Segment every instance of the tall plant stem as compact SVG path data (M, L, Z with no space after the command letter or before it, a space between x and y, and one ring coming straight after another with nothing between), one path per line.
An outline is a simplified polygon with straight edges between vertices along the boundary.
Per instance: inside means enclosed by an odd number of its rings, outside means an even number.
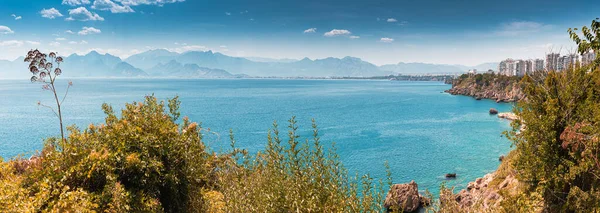
M56 75L54 79L50 76L52 89L57 104L59 123L60 121L61 140L64 149L65 142L64 131L62 117L61 108L61 104L57 95L57 93L54 85L54 81L56 77Z

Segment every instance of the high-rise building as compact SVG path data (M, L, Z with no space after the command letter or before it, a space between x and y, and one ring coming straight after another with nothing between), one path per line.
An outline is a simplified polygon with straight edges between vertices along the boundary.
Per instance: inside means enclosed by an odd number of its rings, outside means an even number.
M566 56L562 56L558 58L557 67L555 70L556 71L560 71L564 70L567 66L564 65L567 65L567 61L570 59Z
M534 64L533 71L543 71L544 69L544 60L540 59L535 59Z
M523 60L517 60L516 62L514 75L512 76L524 76L527 72L527 61Z
M534 61L530 59L531 60L526 60L525 63L526 67L525 68L525 73L529 75L531 75L533 73L534 69Z
M564 69L572 68L572 67L576 66L577 62L579 62L579 55L577 54L570 54L566 56L564 62Z
M587 52L582 55L582 65L587 65L591 63L595 60L596 56L596 53L592 52Z
M555 70L560 70L559 67L559 62L560 54L558 53L551 53L546 55L546 68L548 71Z
M515 62L513 59L509 58L500 62L498 70L499 74L508 76L512 76L516 75L515 70L516 67Z

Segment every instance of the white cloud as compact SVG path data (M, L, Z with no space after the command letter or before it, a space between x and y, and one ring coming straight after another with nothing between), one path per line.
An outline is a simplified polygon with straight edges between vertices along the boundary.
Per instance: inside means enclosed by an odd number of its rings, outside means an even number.
M40 42L34 41L28 41L12 40L9 40L5 41L0 41L0 46L5 47L20 47L24 45L25 44L31 45L35 46L40 45Z
M134 12L134 10L129 6L125 6L117 4L110 0L95 0L91 8L93 9L107 11L105 10L109 10L113 13L125 13Z
M75 6L87 4L90 4L90 0L63 0L62 3L64 5Z
M39 45L42 43L35 41L24 41L27 43L31 45Z
M55 41L56 42L52 42L48 45L55 47L60 46L60 43Z
M188 46L184 46L173 48L166 49L172 52L176 52L181 53L191 51L204 51L208 50L208 48L204 46L198 45L186 45Z
M514 21L516 22L505 23L500 26L499 30L496 31L495 34L501 36L514 36L527 35L551 28L551 26L536 22L526 21Z
M0 46L22 46L23 44L23 42L22 41L14 40L10 40L6 41L0 41Z
M97 34L101 33L101 30L97 29L93 27L83 27L81 31L78 32L78 35L86 35Z
M304 33L315 33L317 29L318 28L311 28L304 30Z
M391 38L389 38L383 37L385 38L381 38L380 41L380 42L389 43L393 42L395 40Z
M64 38L57 38L54 40L59 41L64 41L68 39Z
M229 12L225 12L226 15L229 16L232 14Z
M104 18L99 16L97 13L94 13L89 11L84 7L80 7L75 9L70 9L69 12L70 17L69 17L65 20L71 21L75 20L82 21L104 21Z
M50 19L55 19L56 17L60 17L64 16L58 10L54 8L46 9L44 7L44 9L40 11L40 13L42 16L42 17Z
M66 30L68 31L65 31L65 33L72 34L74 34L74 32L70 30Z
M15 20L19 20L23 18L20 16L18 16L14 14L10 15L13 17L14 17Z
M220 48L227 48L227 46L223 45L221 45Z
M361 37L359 36L349 36L350 39L358 39Z
M388 17L387 22L396 22L398 21L394 18L389 18Z
M132 6L143 5L157 5L161 6L165 4L172 3L183 2L186 0L114 0L121 3L124 5Z
M12 34L15 32L13 31L9 28L9 27L0 25L0 34Z
M350 31L343 29L334 29L330 31L325 33L324 36L331 37L337 36L341 36L350 35L351 33Z
M68 43L73 45L82 44L87 44L87 42L83 40L81 42L73 41L68 42Z

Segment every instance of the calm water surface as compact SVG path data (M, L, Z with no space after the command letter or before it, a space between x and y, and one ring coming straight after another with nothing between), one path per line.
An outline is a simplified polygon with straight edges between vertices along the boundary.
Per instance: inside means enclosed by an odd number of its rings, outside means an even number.
M310 137L311 118L317 119L323 143L335 142L342 161L352 174L369 174L376 178L385 178L384 162L388 161L393 173L394 183L416 180L421 190L428 189L436 194L445 173L456 172L459 177L447 184L465 188L467 183L496 169L499 164L498 157L510 151L510 142L500 134L510 128L509 123L488 114L488 110L493 107L502 111L510 111L512 104L500 104L487 100L477 101L469 97L457 96L441 93L450 86L437 82L362 81L354 80L276 80L272 79L200 80L165 79L73 79L74 85L64 104L65 123L85 128L91 123L102 123L104 118L101 108L101 103L111 103L116 110L128 102L143 100L144 95L153 94L162 99L179 95L182 101L181 112L216 133L206 137L206 143L214 150L226 150L229 144L228 137L229 128L234 131L239 146L255 153L265 147L267 133L275 119L280 123L280 130L285 133L286 122L291 116L296 115L303 136ZM59 135L57 120L49 110L36 106L37 100L50 105L52 101L50 92L41 90L41 85L29 83L27 79L19 80L0 80L0 156L6 159L22 154L29 155L42 147L43 138Z

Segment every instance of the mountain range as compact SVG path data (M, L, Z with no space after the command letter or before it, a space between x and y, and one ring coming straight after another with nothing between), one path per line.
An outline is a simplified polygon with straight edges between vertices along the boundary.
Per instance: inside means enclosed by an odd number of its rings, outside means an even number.
M332 57L314 60L307 58L301 60L289 59L273 59L253 57L246 58L229 56L217 52L207 51L193 51L182 53L171 52L164 49L156 49L133 55L123 60L119 57L108 54L102 54L92 51L84 55L73 54L66 57L61 65L64 75L70 77L171 77L194 78L229 78L258 77L361 77L380 76L394 74L454 74L463 73L470 69L487 70L496 68L498 63L487 63L472 67L460 65L453 65L418 63L402 63L378 66L354 57L334 58ZM29 75L22 57L12 61L0 60L0 78L23 78Z

